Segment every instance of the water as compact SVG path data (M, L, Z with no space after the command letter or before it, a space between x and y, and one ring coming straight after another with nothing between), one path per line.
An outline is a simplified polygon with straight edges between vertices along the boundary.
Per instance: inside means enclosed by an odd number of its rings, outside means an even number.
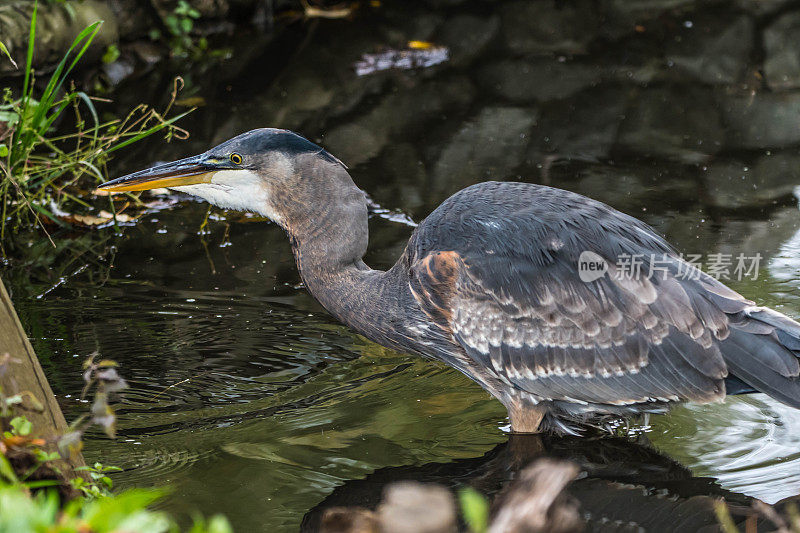
M119 438L112 442L95 430L86 435L86 459L125 468L113 477L118 487L169 485L173 490L162 506L183 515L224 512L239 531L291 531L314 521L322 504L374 501L386 481L402 478L433 480L455 486L466 481L491 494L516 469L503 408L469 380L443 365L386 350L355 335L329 317L302 288L285 235L273 223L214 210L206 234L199 231L207 206L175 195L176 206L149 214L119 237L107 230L101 243L79 234L67 236L58 264L41 259L44 243L31 246L28 262L5 273L21 317L69 420L84 412L80 364L92 351L117 361L131 386L119 403ZM418 6L401 11L389 5L351 21L321 21L291 29L270 45L246 35L234 44L234 59L217 68L183 67L190 93L208 101L185 122L194 135L189 142L148 147L116 161L118 172L133 171L152 161L186 156L255 126L287 127L323 144L349 165L356 182L390 213L405 213L417 222L449 195L469 184L491 178L546 183L592 196L650 223L684 253L763 254L758 279L729 283L747 297L799 318L798 277L800 218L792 191L799 183L797 150L757 145L734 121L736 97L769 92L755 88L746 53L735 80L710 82L663 59L688 54L675 44L708 15L700 12L689 27L680 13L649 20L645 35L625 30L556 41L543 56L540 41L523 39L510 12L484 6L434 11ZM650 524L657 531L690 496L722 494L736 502L751 496L772 503L800 493L800 414L760 394L715 405L681 407L640 427L636 442L551 439L523 445L530 455L545 453L579 461L590 474L572 489L595 517ZM450 45L451 61L428 69L356 76L352 66L362 55L414 39ZM399 216L373 216L368 264L387 269L400 254L413 228ZM119 99L157 97L171 74L165 68L120 88ZM708 501L700 518L714 522Z

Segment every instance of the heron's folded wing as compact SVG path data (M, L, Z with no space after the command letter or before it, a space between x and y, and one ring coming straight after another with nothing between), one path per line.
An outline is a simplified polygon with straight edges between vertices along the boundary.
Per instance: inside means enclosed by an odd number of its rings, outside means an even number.
M537 398L621 405L651 401L693 400L710 401L724 397L723 379L728 372L718 342L729 334L726 313L706 298L699 280L680 280L680 271L690 267L675 256L665 255L658 276L628 276L616 267L614 258L604 258L609 269L605 276L585 283L578 274L577 258L555 253L547 265L524 264L525 259L510 254L467 258L453 251L430 253L415 264L412 290L430 317L446 326L471 359L497 378ZM725 296L743 306L749 303L731 291ZM697 270L693 276L706 276Z

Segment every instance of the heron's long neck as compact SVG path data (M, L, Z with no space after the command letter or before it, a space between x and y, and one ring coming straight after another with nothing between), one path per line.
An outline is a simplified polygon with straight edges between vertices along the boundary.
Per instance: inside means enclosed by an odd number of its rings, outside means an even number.
M353 185L342 190L326 191L331 197L311 216L304 220L299 220L290 230L295 258L302 278L308 290L329 312L342 322L374 341L397 348L402 348L396 340L408 323L412 309L411 298L401 268L393 268L387 272L370 269L362 260L368 241L368 218L364 193Z

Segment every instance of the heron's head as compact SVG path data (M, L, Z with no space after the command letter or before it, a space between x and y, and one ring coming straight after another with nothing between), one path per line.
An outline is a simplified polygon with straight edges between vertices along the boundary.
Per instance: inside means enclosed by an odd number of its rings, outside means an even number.
M99 188L111 192L139 191L157 188L169 188L194 195L220 207L258 213L282 224L287 216L294 215L299 208L312 209L325 201L324 196L339 188L338 183L352 183L341 162L316 145L295 133L285 130L265 128L241 134L201 154L133 173L102 184Z

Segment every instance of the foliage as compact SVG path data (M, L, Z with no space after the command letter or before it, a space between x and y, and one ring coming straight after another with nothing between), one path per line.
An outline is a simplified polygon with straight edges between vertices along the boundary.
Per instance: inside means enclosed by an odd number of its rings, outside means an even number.
M187 0L180 0L171 13L163 17L162 21L169 35L168 42L173 54L180 57L197 56L208 48L208 44L206 38L200 38L196 41L191 37L195 21L200 18L200 14ZM161 30L155 29L150 32L150 37L154 40L159 40L162 36Z
M121 52L116 44L110 44L107 48L101 59L103 63L108 64L115 62L121 56Z
M91 466L77 467L76 471L86 473L85 477L77 477L70 482L83 495L64 504L57 491L50 488L60 485L59 479L43 479L28 481L33 473L60 458L60 453L44 451L45 441L31 437L35 430L25 416L11 416L11 406L26 403L30 406L42 405L21 395L5 396L0 389L0 417L10 429L4 432L0 441L0 531L56 533L96 533L130 531L165 532L180 532L177 522L165 512L149 510L149 506L165 495L164 489L131 489L112 495L113 482L108 474L122 469L97 463ZM113 410L108 405L108 395L126 387L125 381L118 375L115 362L107 360L96 361L93 354L84 365L85 393L95 387L95 396L90 423L99 423L108 431L113 422L97 419L98 405L102 406L100 418L114 418ZM223 516L217 515L206 521L202 518L195 518L189 533L232 533L231 525ZM9 459L10 453L27 453L33 464L25 473L16 472ZM72 425L72 430L62 437L60 441L79 439L86 427L81 418ZM0 372L4 372L11 357L4 357L0 362Z
M466 524L471 532L476 533L484 533L488 530L489 520L489 504L486 498L476 490L470 487L464 487L458 493L458 497L461 510Z
M169 141L179 130L172 124L184 114L167 119L171 103L162 114L144 105L137 106L123 119L101 120L94 103L98 101L67 83L69 77L95 38L102 22L95 22L80 32L53 71L42 92L36 89L33 56L37 24L37 10L33 9L21 95L17 99L10 88L4 89L0 98L0 203L2 210L0 225L0 247L5 239L8 220L15 220L18 227L35 220L44 228L43 219L59 225L66 225L57 214L65 201L84 206L88 205L70 192L81 178L88 176L96 182L104 181L106 163L110 154L159 131L164 130ZM59 135L55 128L71 114L74 122L71 132Z
M74 470L81 472L86 472L89 479L82 477L77 477L71 480L72 485L86 496L95 498L110 495L110 492L113 487L113 482L108 473L122 471L121 468L114 466L105 466L98 462L91 466L84 466L78 467Z
M16 486L0 486L0 531L63 533L97 533L129 531L139 531L152 533L180 531L176 523L166 512L149 510L148 507L164 495L163 491L152 489L131 489L114 495L96 499L75 499L61 509L59 499L55 492L40 492L32 496ZM231 533L232 529L225 518L218 515L208 521L196 520L189 533Z
M43 484L40 480L28 482L40 468L51 467L49 463L62 457L68 457L82 448L81 438L86 429L93 424L99 424L110 437L114 438L116 419L114 411L109 404L109 395L127 388L127 383L117 373L115 361L106 360L95 361L95 353L84 364L84 395L94 386L95 392L90 415L79 417L57 441L58 452L49 452L45 450L46 441L33 437L34 431L32 423L23 415L13 416L12 406L21 406L41 412L45 407L28 391L7 397L0 386L0 423L5 428L0 439L0 482L28 489L60 484L56 479ZM80 467L75 470L87 472L86 477L73 479L71 484L86 496L96 497L108 495L113 484L107 473L121 470L117 467L105 467L98 462L91 467ZM29 465L22 476L15 472L9 460L11 451L16 457L24 457ZM7 372L11 359L10 355L5 354L0 360L0 373Z

